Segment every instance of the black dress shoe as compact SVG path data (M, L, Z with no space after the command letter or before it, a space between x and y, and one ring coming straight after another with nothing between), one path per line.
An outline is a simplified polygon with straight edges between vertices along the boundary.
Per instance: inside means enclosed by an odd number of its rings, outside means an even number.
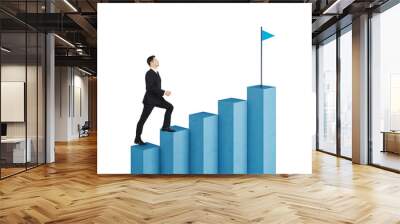
M176 131L170 128L163 128L160 130L168 132L174 132Z
M140 136L139 138L135 138L134 143L140 145L144 145L145 143L141 140Z

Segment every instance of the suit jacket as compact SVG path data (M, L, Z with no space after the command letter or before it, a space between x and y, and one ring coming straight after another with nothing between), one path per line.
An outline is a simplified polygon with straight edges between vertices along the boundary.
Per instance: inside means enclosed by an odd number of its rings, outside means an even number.
M149 69L146 73L145 77L146 85L146 92L144 96L143 102L144 104L153 105L159 105L162 101L166 101L163 97L165 91L161 88L161 79L158 73L151 69Z

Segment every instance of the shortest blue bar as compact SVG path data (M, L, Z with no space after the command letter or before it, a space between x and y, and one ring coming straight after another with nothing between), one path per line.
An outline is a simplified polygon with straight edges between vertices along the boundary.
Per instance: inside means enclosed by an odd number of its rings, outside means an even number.
M135 145L131 146L131 174L159 174L160 172L159 161L159 155L160 151L159 146L149 143L147 143L143 145Z

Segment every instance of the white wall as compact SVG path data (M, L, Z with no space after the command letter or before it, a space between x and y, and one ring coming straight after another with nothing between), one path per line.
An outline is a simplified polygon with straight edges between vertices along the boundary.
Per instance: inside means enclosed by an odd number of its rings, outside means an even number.
M69 67L56 67L55 96L55 112L56 128L55 141L67 141L79 138L78 124L83 125L84 122L88 120L88 78L81 72L75 68ZM79 109L82 109L81 114ZM79 108L80 104L82 108Z
M68 101L69 99L68 90L70 82L69 67L56 67L55 70L55 141L67 141L68 139L69 127L68 123L69 111L69 105Z
M74 72L75 73L74 78L74 92L75 96L73 96L75 103L74 101L73 116L71 122L72 129L71 131L71 135L75 138L79 137L79 133L77 128L78 124L83 125L85 121L88 121L88 77L86 76L82 76L83 73L82 73L78 70L75 69ZM80 94L80 99L79 97Z

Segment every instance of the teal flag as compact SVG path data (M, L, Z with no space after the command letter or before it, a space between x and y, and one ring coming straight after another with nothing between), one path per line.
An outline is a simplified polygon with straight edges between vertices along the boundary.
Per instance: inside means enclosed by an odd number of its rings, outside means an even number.
M260 39L264 40L268 39L274 36L274 35L271 34L263 30L261 30L261 36L262 38Z

